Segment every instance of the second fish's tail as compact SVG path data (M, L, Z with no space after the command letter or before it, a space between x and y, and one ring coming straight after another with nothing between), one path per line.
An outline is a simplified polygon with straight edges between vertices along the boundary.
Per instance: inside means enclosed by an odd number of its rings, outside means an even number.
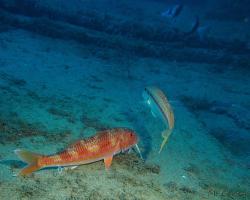
M163 140L161 144L161 146L159 152L160 154L163 148L167 142L169 137L171 134L173 129L167 129L163 131L162 134Z

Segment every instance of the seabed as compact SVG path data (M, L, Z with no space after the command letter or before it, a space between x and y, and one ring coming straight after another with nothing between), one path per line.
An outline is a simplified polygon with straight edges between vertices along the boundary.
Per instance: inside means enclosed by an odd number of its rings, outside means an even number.
M250 118L249 49L242 53L231 39L227 37L226 44L231 50L219 48L222 44L213 39L208 48L205 44L197 43L198 49L189 44L180 50L177 35L176 42L167 44L159 42L158 32L149 38L144 28L150 25L151 21L147 23L146 16L152 15L152 10L144 9L144 15L130 16L117 28L118 32L108 33L106 26L112 24L114 29L122 16L112 11L103 21L91 21L92 25L71 24L67 21L46 19L38 16L25 16L10 9L4 8L1 3L0 56L0 199L63 199L67 200L82 199L147 199L151 200L182 199L230 199L245 200L250 199L250 134ZM50 154L61 150L76 140L93 135L96 131L114 127L126 127L134 129L140 138L139 144L144 160L135 152L115 155L110 171L106 171L102 161L80 166L73 170L65 168L60 172L57 168L40 170L27 177L15 176L24 165L13 152L16 148L24 149L43 154ZM176 121L174 130L167 145L159 155L158 151L162 140L161 133L163 126L160 120L152 116L149 109L142 101L142 90L149 85L157 85L165 92L173 107ZM122 27L127 31L131 20L143 17L142 30L137 39L132 30L129 34L120 32ZM80 14L90 18L100 19L102 7L92 5L86 0L87 8ZM137 9L137 4L131 6L128 1L127 9L129 13ZM95 9L95 15L87 15L87 13ZM57 12L64 12L65 7L60 7ZM213 35L224 31L223 26ZM215 27L219 26L216 21L212 21ZM231 22L233 27L239 24ZM156 27L162 25L160 20ZM97 26L103 24L97 31ZM247 28L245 33L250 33Z

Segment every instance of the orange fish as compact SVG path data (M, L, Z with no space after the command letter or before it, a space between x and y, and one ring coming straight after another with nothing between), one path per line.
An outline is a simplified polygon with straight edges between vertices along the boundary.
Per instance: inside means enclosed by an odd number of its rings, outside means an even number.
M113 156L121 152L123 152L135 146L138 148L137 144L138 140L137 136L134 131L126 128L115 128L101 131L97 135L78 141L59 153L47 156L34 153L19 149L15 150L15 152L19 158L29 165L22 169L19 175L27 175L33 172L43 168L51 167L72 166L76 166L95 162L104 159L105 167L107 170L111 165Z

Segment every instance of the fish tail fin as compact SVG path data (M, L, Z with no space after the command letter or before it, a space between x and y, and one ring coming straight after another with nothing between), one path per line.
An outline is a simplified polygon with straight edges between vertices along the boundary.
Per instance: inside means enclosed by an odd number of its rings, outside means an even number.
M43 156L41 155L24 150L18 149L16 149L15 152L16 155L24 162L28 164L29 165L25 167L20 171L19 175L25 176L31 174L31 173L40 169L42 168L38 165L38 160Z
M161 144L161 146L159 152L160 154L162 150L166 143L167 143L168 139L172 132L172 129L167 129L163 131L162 134L163 140Z

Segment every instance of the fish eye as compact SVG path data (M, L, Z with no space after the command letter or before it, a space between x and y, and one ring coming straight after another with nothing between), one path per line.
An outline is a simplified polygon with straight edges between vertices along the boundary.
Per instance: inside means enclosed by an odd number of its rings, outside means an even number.
M129 134L131 138L133 135L132 133Z

